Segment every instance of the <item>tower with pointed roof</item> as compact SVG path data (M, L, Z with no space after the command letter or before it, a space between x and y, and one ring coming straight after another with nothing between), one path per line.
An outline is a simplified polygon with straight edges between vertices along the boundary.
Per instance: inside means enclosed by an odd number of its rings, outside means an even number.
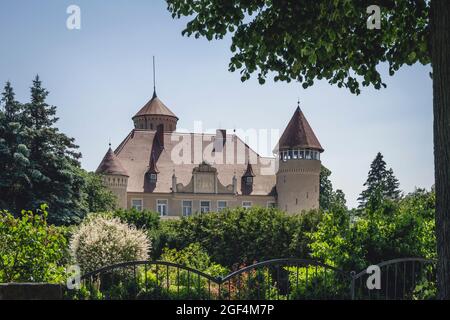
M134 123L135 129L146 130L152 130L156 131L161 125L164 131L165 132L171 132L176 131L177 124L178 118L158 97L155 91L151 100L144 105L139 111L132 119Z
M153 56L153 80L154 84L153 89L153 95L150 101L145 104L132 119L135 125L135 129L148 130L158 130L158 128L161 128L163 132L172 132L176 131L177 121L178 123L178 118L158 97L156 91L155 59Z
M320 155L324 150L308 122L299 105L287 126L280 139L277 147L278 159L278 170L276 174L276 179L277 201L279 209L291 214L299 213L304 210L314 209L319 208L319 192L321 164Z
M108 150L96 171L96 173L102 175L104 185L108 187L117 197L117 203L120 208L127 208L127 190L128 180L129 176L126 170L121 163L110 146Z

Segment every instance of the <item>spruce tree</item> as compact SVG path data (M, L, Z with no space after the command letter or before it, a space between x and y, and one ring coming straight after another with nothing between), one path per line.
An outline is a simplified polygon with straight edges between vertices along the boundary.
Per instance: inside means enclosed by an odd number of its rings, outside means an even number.
M399 183L394 174L394 173L391 167L388 171L386 168L386 163L383 158L384 157L379 151L371 165L367 180L364 184L365 190L360 195L358 199L360 208L369 207L372 209L376 209L383 200L388 199L395 200L400 197Z
M105 211L114 208L116 200L113 194L101 183L101 179L93 173L88 173L80 167L79 159L81 156L78 152L73 138L69 138L54 126L57 122L56 113L56 107L49 105L46 101L49 92L43 88L38 75L33 82L31 89L31 102L24 105L15 100L13 88L9 82L5 86L0 105L0 209L6 209L18 215L22 209L38 209L43 202L49 205L49 223L68 224L79 221L88 211Z
M30 186L29 155L29 151L26 145L26 136L24 128L22 124L23 117L22 113L23 107L15 98L15 94L10 82L6 82L0 101L1 108L0 109L0 209L14 209L17 203L21 203L23 195L25 194Z
M36 208L42 203L48 203L50 214L49 221L56 223L69 223L84 215L80 205L81 199L81 190L83 186L83 178L75 172L80 166L78 159L82 156L76 151L78 147L74 143L74 139L68 137L53 126L58 120L55 106L50 106L46 101L49 92L42 87L40 79L37 75L31 88L31 102L26 104L24 114L28 141L27 141L30 151L30 164L32 169L30 193L23 206L29 208Z
M392 168L391 168L387 171L386 176L386 191L385 195L389 198L395 200L399 199L401 194L400 190L399 189L399 185L400 185L398 180L395 176Z

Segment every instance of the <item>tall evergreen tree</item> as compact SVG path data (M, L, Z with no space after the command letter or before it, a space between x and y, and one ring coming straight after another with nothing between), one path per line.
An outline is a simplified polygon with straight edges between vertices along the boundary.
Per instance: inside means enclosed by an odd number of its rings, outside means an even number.
M379 151L375 158L371 164L371 168L368 174L367 180L364 184L365 190L363 190L358 199L360 209L369 206L372 208L376 208L384 199L398 199L400 196L399 183L394 174L394 173L391 167L388 171L386 168L386 163L383 158L384 157Z
M386 178L386 193L389 198L395 200L399 199L401 195L401 190L400 192L399 186L400 184L398 180L395 176L392 168L391 168L387 171Z
M0 209L7 209L17 214L23 209L36 209L43 203L48 204L50 213L49 218L50 223L65 224L76 222L88 212L93 211L105 211L114 208L116 200L113 194L104 187L99 176L81 169L79 161L80 155L73 139L60 132L54 125L58 120L56 116L56 107L49 105L46 101L49 92L43 88L38 75L33 82L31 89L31 102L24 105L15 100L13 88L9 82L5 86L0 105Z
M23 117L22 113L23 107L15 98L15 94L10 82L7 82L4 88L0 102L1 107L0 110L0 208L14 208L16 204L21 202L20 199L30 185L29 166L29 151L26 145L26 136L22 123Z
M55 214L49 216L49 221L57 223L68 223L85 213L80 211L81 191L83 185L83 178L75 172L80 166L78 159L82 156L75 150L79 147L74 144L74 139L68 137L53 126L58 120L55 106L50 106L46 101L49 92L43 88L40 80L37 75L31 88L31 102L25 105L24 115L30 155L30 164L32 169L31 186L23 207L34 208L44 202L48 204L50 212Z

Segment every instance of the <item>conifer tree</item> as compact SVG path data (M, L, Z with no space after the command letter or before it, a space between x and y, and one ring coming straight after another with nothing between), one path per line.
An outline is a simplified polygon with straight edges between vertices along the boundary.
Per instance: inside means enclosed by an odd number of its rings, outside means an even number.
M391 199L396 200L400 198L401 193L399 189L399 185L400 185L398 180L395 176L392 168L391 168L387 171L386 178L386 193L387 197Z
M54 214L49 216L49 221L57 223L69 223L84 215L81 209L81 190L83 186L83 178L75 172L80 166L78 159L82 156L76 152L78 147L74 143L74 139L67 136L59 131L54 125L58 120L55 106L50 106L46 101L49 92L43 88L38 75L36 77L31 88L31 102L25 105L24 115L29 149L30 149L30 164L32 172L31 179L31 187L23 207L32 208L38 207L42 203L48 203L49 211Z
M103 211L114 208L116 200L113 194L102 185L100 177L92 173L88 173L80 167L79 159L81 156L78 152L73 138L69 138L54 126L58 120L56 116L56 107L49 105L46 101L49 92L42 87L42 83L37 75L31 88L31 103L22 104L15 100L13 88L9 82L5 86L1 99L0 118L0 209L6 209L18 215L22 209L37 209L45 202L49 207L49 222L59 224L69 224L77 221L92 210Z
M21 122L23 118L22 113L23 107L19 102L15 100L15 94L10 82L7 82L1 97L0 104L1 105L0 112L0 208L8 208L15 207L16 203L21 202L20 198L26 192L26 188L30 186L29 165L29 151L25 143L26 138L24 128Z
M358 199L360 203L359 207L363 208L368 206L373 209L377 207L384 199L390 199L394 200L400 197L399 183L394 174L394 173L391 167L388 171L386 168L386 163L383 158L383 155L379 152L376 156L371 165L367 180L364 184L366 188L360 195Z

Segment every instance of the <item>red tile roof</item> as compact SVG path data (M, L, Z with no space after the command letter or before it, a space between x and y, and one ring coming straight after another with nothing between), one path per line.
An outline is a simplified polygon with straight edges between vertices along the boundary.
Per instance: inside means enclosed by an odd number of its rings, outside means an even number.
M275 167L275 159L262 157L250 148L239 138L234 135L227 135L223 150L222 163L211 163L217 171L219 181L226 186L232 184L234 174L239 180L246 170L248 161L255 158L257 163L251 162L252 170L255 175L252 195L272 195L276 184ZM191 162L179 164L174 162L174 155L177 156L179 152L179 144L182 139L194 139L190 145L191 153L190 159L194 160L194 146L198 141L204 152L212 153L215 134L173 133L164 133L164 148L156 159L155 164L158 170L158 181L152 193L170 193L172 185L172 176L174 172L178 182L186 186L191 180L193 171L201 162L200 158L198 163ZM132 130L125 140L119 145L115 152L117 156L129 174L127 192L145 192L145 175L149 167L156 132L149 130ZM232 156L232 163L226 163L229 151Z
M122 165L120 161L114 153L110 147L107 152L99 166L96 171L96 173L101 174L119 175L128 177L128 173L127 172Z
M295 112L279 141L278 145L278 149L280 150L297 148L301 148L314 149L323 152L324 150L300 108L299 106Z
M158 98L156 94L154 94L151 100L144 105L140 110L133 118L140 116L149 115L162 115L174 117L178 119L178 117Z

